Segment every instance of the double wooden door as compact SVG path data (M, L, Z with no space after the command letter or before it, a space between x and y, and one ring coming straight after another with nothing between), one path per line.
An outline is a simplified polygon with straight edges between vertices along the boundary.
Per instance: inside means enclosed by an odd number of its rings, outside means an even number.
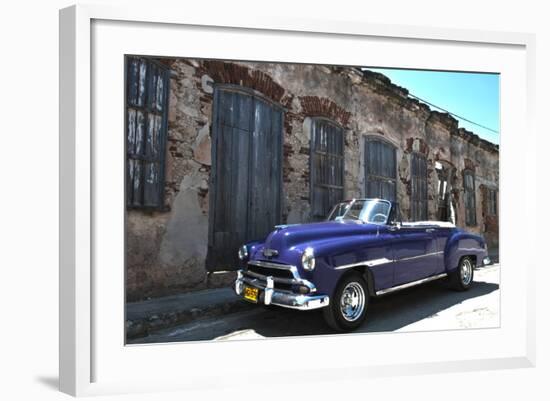
M206 267L209 271L234 269L238 267L237 253L239 246L251 240L262 240L281 221L283 112L282 108L252 91L241 87L225 86L217 86L214 93L211 189L209 219L209 243Z

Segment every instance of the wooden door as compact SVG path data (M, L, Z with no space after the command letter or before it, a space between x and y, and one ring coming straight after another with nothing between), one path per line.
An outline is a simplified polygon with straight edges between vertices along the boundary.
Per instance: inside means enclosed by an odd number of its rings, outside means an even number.
M236 269L238 265L237 254L238 249L243 243L253 240L261 240L267 236L280 221L281 212L282 170L282 142L283 114L281 108L251 91L238 87L216 87L214 95L213 123L212 164L209 226L209 244L206 266L209 271Z

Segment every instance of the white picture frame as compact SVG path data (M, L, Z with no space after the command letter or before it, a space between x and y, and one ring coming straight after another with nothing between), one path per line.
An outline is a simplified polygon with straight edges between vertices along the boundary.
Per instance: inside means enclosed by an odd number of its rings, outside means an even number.
M267 384L264 374L299 382L343 378L362 380L368 377L535 366L534 252L528 252L534 246L522 232L535 232L536 208L529 207L526 188L534 188L534 158L528 157L526 143L536 140L532 125L534 105L534 36L529 34L428 28L423 27L371 24L359 21L334 21L252 16L225 15L139 6L116 8L103 5L78 5L60 11L60 390L73 395L91 395L142 391L197 390L204 386L231 387L244 374L258 385ZM131 53L169 56L309 62L497 72L501 73L501 240L501 327L494 329L415 333L350 335L256 340L219 343L205 342L126 347L123 336L123 246L123 187L120 180L123 174L123 107L123 55ZM236 357L244 352L260 355L279 355L290 350L299 350L309 356L309 365L290 366L274 358L251 369ZM337 354L354 348L357 356L352 363L338 359ZM443 346L442 335L449 342L470 344L469 348L449 350ZM513 210L518 207L526 212L522 222L513 219ZM327 56L313 54L321 43L330 51ZM259 37L271 45L254 48L253 44ZM217 355L216 365L200 355ZM379 52L351 52L362 46ZM385 355L380 351L390 345L393 351ZM240 46L231 46L229 38L240 41ZM182 355L194 363L184 365ZM454 60L449 55L464 55ZM373 64L373 53L379 61Z

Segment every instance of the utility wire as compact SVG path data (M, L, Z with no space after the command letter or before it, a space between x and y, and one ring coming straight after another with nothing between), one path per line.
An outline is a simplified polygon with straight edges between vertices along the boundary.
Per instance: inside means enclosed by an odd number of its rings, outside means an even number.
M457 118L468 122L472 124L490 131L499 134L499 131L493 129L465 118L449 111L430 102L423 99L412 94L407 90L409 96L429 105L453 116ZM367 68L361 68L361 71L372 71ZM375 71L373 71L376 73L381 74Z
M499 131L493 129L460 116L445 109L427 101L414 95L412 95L409 91L409 96L414 98L433 107L443 111L457 118L468 122L472 124L480 127L495 133L499 134Z

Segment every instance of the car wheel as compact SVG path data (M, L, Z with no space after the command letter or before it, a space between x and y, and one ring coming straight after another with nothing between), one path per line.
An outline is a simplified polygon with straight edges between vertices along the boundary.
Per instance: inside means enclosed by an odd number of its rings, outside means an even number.
M354 330L362 324L365 318L367 309L369 302L369 295L366 282L361 274L353 272L343 277L338 285L328 307L323 308L323 313L325 320L330 327L341 332Z
M459 291L463 291L468 290L471 286L473 281L474 275L474 264L471 258L467 257L463 257L460 261L457 269L451 274L450 279L452 288Z

